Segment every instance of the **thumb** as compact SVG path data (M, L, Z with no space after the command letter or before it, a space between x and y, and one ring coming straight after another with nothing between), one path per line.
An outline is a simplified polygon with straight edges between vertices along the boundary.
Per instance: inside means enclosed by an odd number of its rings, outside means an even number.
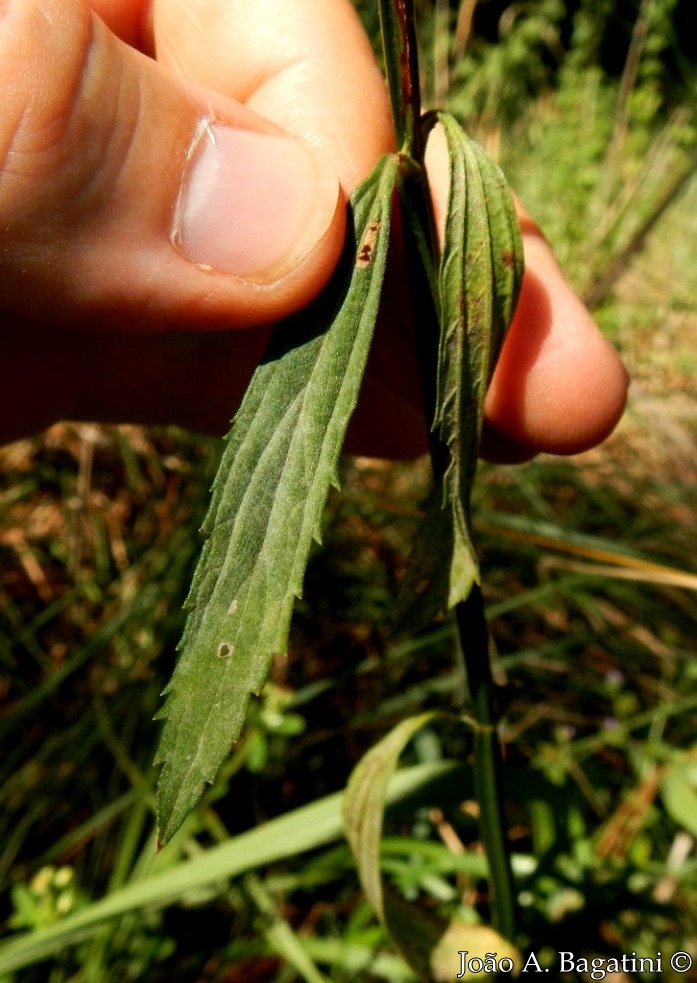
M271 321L303 306L323 287L340 253L345 225L344 203L334 169L306 143L290 137L242 105L173 77L162 67L117 39L85 4L69 0L0 0L0 91L4 92L0 121L0 307L14 315L81 325L143 331L200 326L240 327Z

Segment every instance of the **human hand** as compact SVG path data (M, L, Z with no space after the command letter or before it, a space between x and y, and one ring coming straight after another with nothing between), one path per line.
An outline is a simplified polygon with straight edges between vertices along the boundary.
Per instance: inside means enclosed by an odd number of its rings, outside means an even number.
M0 440L29 434L61 418L175 424L214 433L223 433L265 345L270 323L303 307L325 284L344 242L346 197L394 140L385 86L350 0L98 0L0 0L0 281ZM519 306L488 395L484 452L497 459L520 460L542 450L568 454L591 446L609 433L625 406L626 376L618 359L566 285L546 243L522 211L527 270ZM360 403L351 425L350 448L368 454L403 457L426 449L410 320L397 250ZM448 178L436 140L427 160L436 213L442 212Z

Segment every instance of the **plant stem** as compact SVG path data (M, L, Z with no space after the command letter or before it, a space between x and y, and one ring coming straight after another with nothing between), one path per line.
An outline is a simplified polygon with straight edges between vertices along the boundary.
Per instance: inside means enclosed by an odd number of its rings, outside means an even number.
M423 172L424 143L420 122L420 88L413 0L379 0L378 4L387 78L398 150L418 167L401 167L401 197L407 264L415 309L425 409L430 420L435 406L435 385L440 314L433 268L437 252L432 211ZM502 761L496 730L493 690L488 651L488 633L480 589L474 586L466 601L456 606L455 613L476 723L474 776L475 790L480 809L480 826L489 864L495 926L502 935L512 940L515 934L514 886L503 822ZM439 481L447 464L447 450L432 431L430 442L435 477Z
M480 811L480 831L488 861L493 902L492 920L496 929L507 939L514 940L516 932L515 901L515 889L503 822L502 756L497 730L498 717L495 707L494 689L489 656L488 631L480 587L474 585L466 601L456 606L455 613L458 635L464 658L475 726L474 751L474 788Z
M419 122L421 113L420 100L420 86L413 0L379 0L378 6L387 77L398 151L421 163L423 159L423 148Z

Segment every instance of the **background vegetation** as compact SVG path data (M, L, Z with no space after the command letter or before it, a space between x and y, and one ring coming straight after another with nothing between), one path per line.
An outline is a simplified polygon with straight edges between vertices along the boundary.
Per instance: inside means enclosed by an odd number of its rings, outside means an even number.
M60 424L44 435L0 450L0 924L13 945L0 950L0 980L61 983L145 980L200 983L411 980L361 896L339 824L337 794L360 756L405 713L457 703L463 685L450 624L395 641L386 629L396 584L404 568L428 479L425 465L346 461L343 493L329 504L325 541L312 561L288 659L279 661L243 737L202 806L163 854L153 854L154 716L182 627L181 605L199 546L197 532L220 447L179 432ZM521 468L482 467L475 512L504 722L509 829L526 941L544 962L562 947L586 956L687 951L697 960L697 687L697 515L696 297L695 50L685 24L689 3L672 0L547 0L525 3L421 1L426 102L448 105L499 159L627 363L634 379L628 414L606 446L570 461L541 458ZM404 896L477 923L488 919L485 867L471 799L456 773L430 801L391 811L383 868ZM432 766L470 753L461 733L425 730L413 742L408 763ZM376 29L374 3L358 4L370 30Z

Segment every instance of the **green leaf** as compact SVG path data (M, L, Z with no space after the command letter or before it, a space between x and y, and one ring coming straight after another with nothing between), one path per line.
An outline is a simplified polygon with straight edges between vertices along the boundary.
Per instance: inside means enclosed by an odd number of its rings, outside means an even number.
M697 769L693 762L681 762L673 765L668 769L661 784L661 793L666 810L673 820L693 835L697 835L697 793L694 788L697 784Z
M452 116L440 112L427 115L423 123L427 133L439 123L444 131L449 151L450 185L446 215L445 240L438 276L441 324L438 357L436 404L433 428L441 444L443 465L427 507L427 516L414 550L413 573L404 586L415 594L405 626L426 622L467 598L473 584L479 582L479 567L471 536L470 498L479 454L486 393L507 328L514 314L523 274L522 244L512 194L500 169L474 141L470 140Z
M433 711L404 719L363 757L352 773L346 790L344 802L344 820L347 839L354 855L363 889L380 920L405 960L422 978L438 983L456 978L460 965L459 950L469 951L470 956L484 956L487 951L517 959L517 953L502 936L489 927L464 924L455 919L450 921L406 901L394 892L384 881L381 871L381 842L387 792L403 750L416 733L439 716Z
M381 921L386 920L383 899L383 884L380 866L380 848L387 787L403 750L412 737L435 717L432 711L402 720L385 738L367 752L353 771L346 789L344 803L344 816L346 835L356 860L360 878L366 895Z
M381 844L387 786L397 766L400 755L411 738L434 718L435 713L427 712L401 721L389 734L367 752L353 771L346 789L344 803L344 818L346 835L356 862L361 883L368 900L406 962L421 975L425 975L428 969L430 952L434 949L445 932L447 924L443 919L430 918L417 908L408 905L394 894L384 882L381 870Z
M241 732L250 695L261 691L274 656L285 652L294 599L299 596L313 538L319 539L321 518L330 484L338 485L337 465L347 425L356 403L377 314L386 261L393 190L398 166L396 157L386 155L352 197L353 235L334 279L322 296L307 310L278 326L236 416L214 486L211 505L203 529L206 539L187 603L189 614L180 648L182 653L166 693L168 699L160 714L166 721L156 762L164 764L158 790L159 844L167 842L196 803Z
M260 915L261 930L270 946L287 962L294 968L298 975L308 983L328 983L326 977L322 974L309 954L301 939L279 909L271 893L259 876L250 874L245 880L244 887Z
M339 840L342 835L342 793L336 793L294 810L201 852L192 849L192 858L171 865L169 852L152 857L155 870L140 880L137 875L125 886L78 910L45 929L17 935L0 943L0 974L13 972L51 957L84 940L107 922L134 912L189 901L202 889L226 890L227 882L250 870L261 868ZM449 787L461 777L461 766L454 762L441 761L400 770L390 783L387 794L387 805L409 804L415 808L424 802L442 801L443 787Z

